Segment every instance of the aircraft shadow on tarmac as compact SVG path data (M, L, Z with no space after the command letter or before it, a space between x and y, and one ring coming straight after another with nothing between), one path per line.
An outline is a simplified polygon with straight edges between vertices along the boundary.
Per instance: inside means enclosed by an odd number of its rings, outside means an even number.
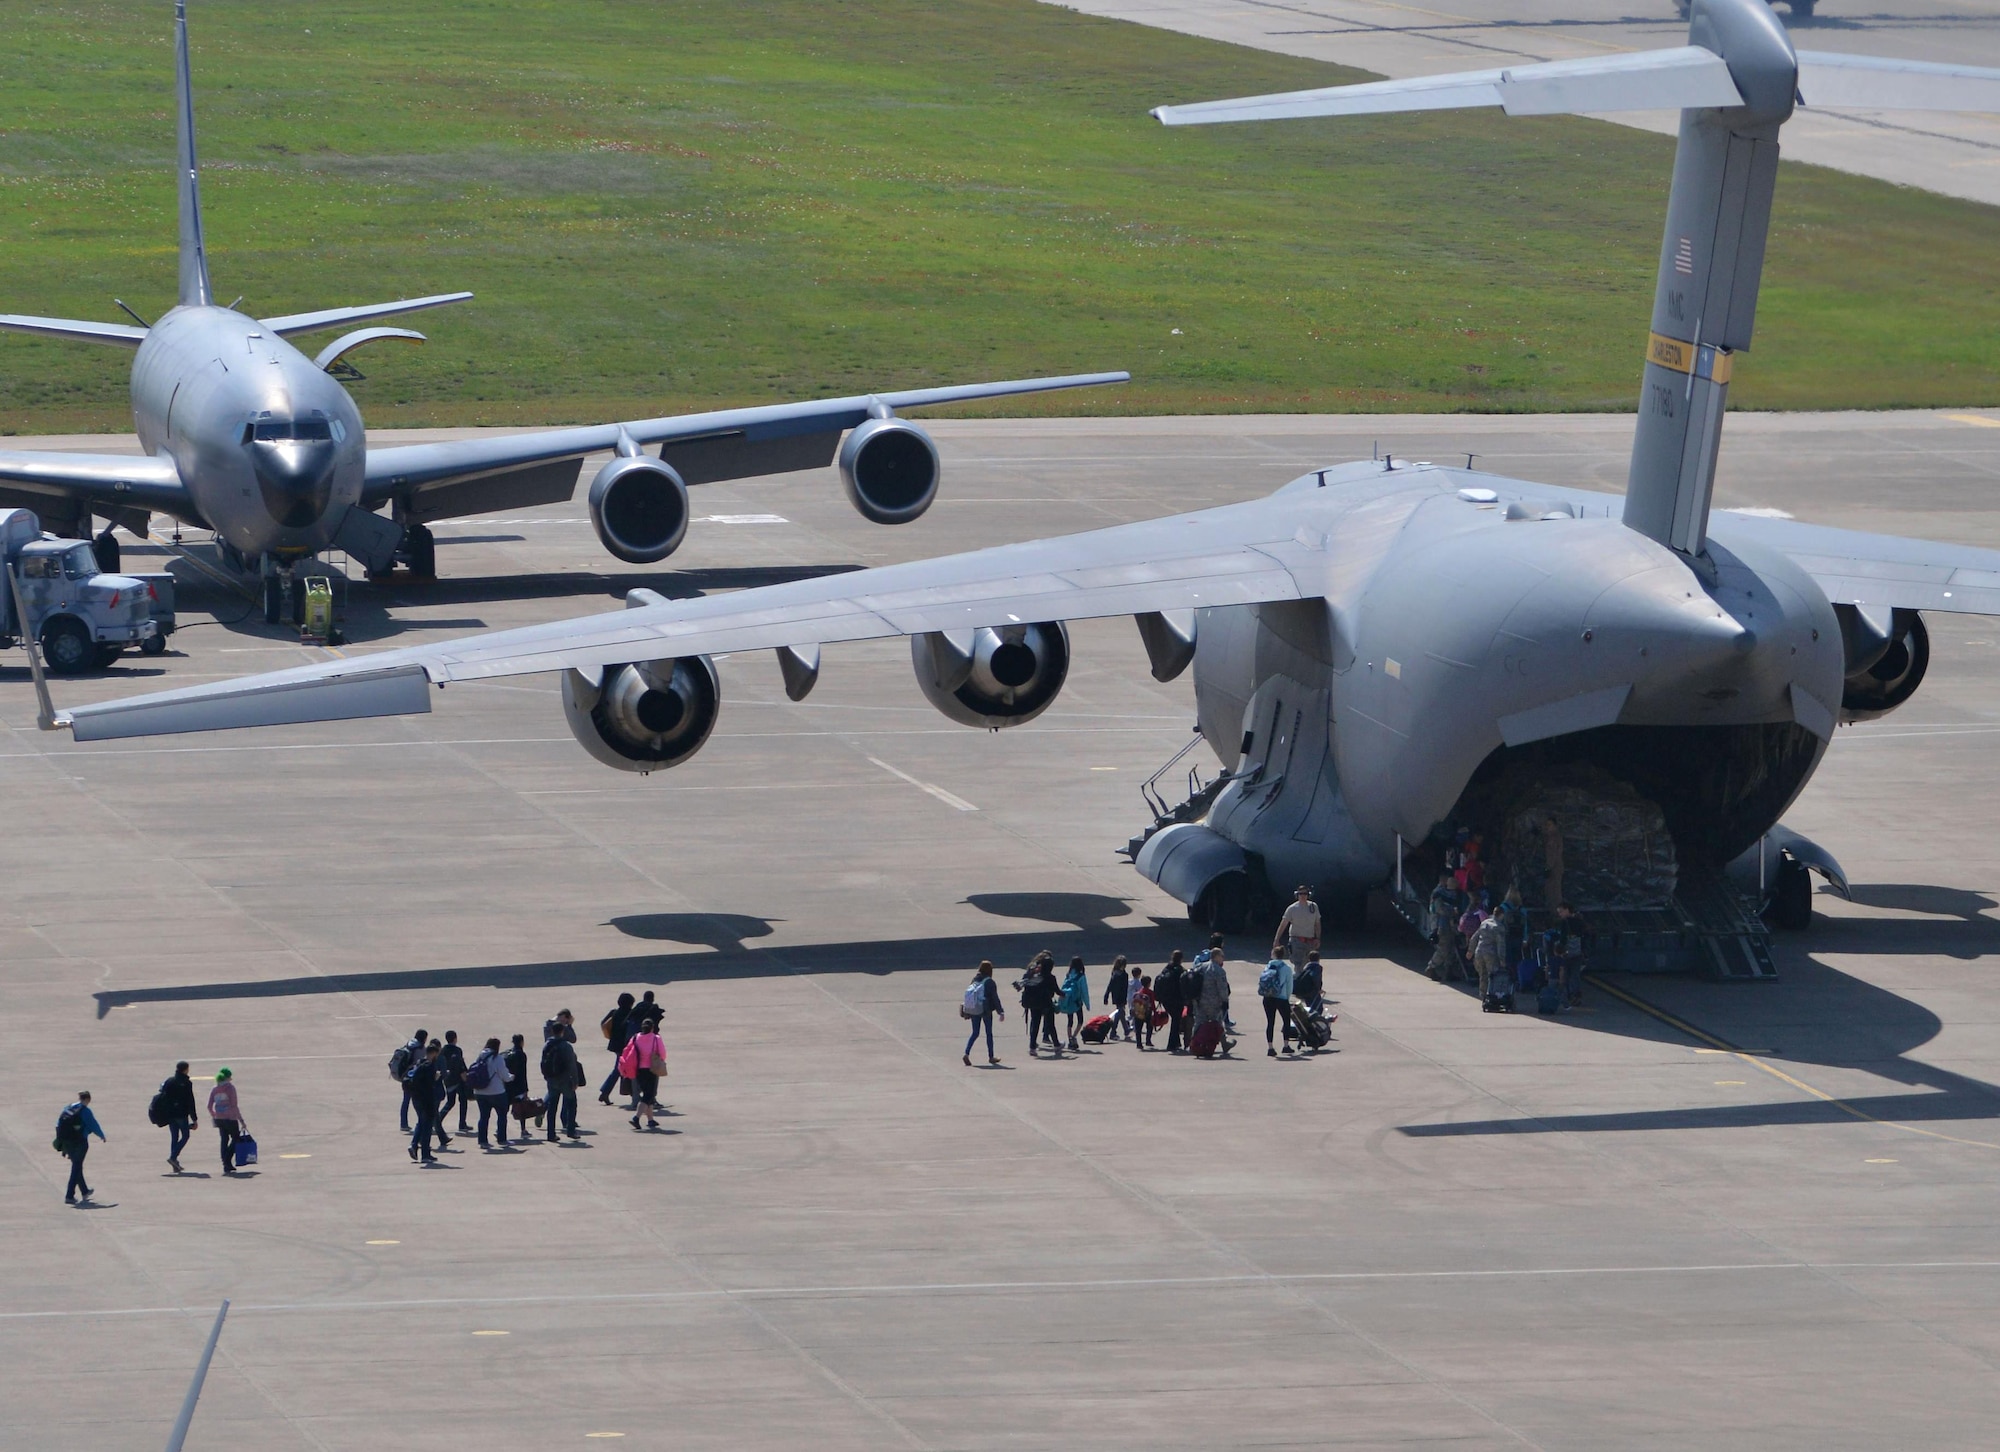
M1769 1090L1776 1102L1594 1114L1541 1116L1401 1126L1407 1137L1430 1138L1520 1133L1605 1132L1854 1123L1860 1118L1921 1124L1976 1122L2000 1120L2000 1087L1910 1058L1911 1052L1936 1037L1942 1026L1935 1014L1917 1003L1829 966L1822 958L1843 954L1922 955L1972 962L2000 952L2000 920L1984 914L2000 904L1982 893L1918 884L1855 885L1855 904L1927 916L1817 916L1808 933L1777 938L1772 945L1781 975L1778 983L1714 983L1682 976L1610 975L1605 981L1774 1066L1792 1066L1810 1083L1804 1065L1860 1069L1913 1092L1843 1097L1836 1102L1812 1097L1753 1070L1742 1075L1753 1090ZM1549 1022L1566 1030L1617 1034L1679 1047L1701 1046L1686 1034L1602 993L1586 994L1592 1012L1561 1016ZM1410 953L1397 953L1399 960L1418 968Z
M1149 918L1143 926L1111 928L1106 921L1130 911L1126 901L1106 894L981 894L966 901L997 916L1066 924L1063 928L935 938L761 947L751 941L771 936L778 920L735 914L646 914L613 918L608 925L630 937L690 945L689 951L505 965L396 970L104 991L94 994L99 1019L118 1009L150 1004L372 992L471 988L667 987L677 981L716 981L822 973L887 974L900 971L947 969L961 972L990 957L1008 977L1044 948L1061 959L1080 954L1099 969L1119 952L1138 962L1160 962L1175 946L1191 952L1199 935L1185 922Z

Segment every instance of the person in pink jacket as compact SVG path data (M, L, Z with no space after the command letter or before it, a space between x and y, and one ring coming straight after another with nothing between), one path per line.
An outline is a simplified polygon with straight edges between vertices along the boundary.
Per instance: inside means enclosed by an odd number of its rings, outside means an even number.
M225 1175L236 1175L235 1149L244 1127L237 1091L231 1070L225 1066L218 1070L215 1084L208 1097L207 1108L210 1117L219 1134L222 1165Z
M635 1129L640 1126L640 1112L646 1116L646 1129L656 1128L657 1092L659 1079L666 1071L664 1044L658 1032L658 1020L648 1019L628 1043L619 1058L619 1074L632 1080L637 1110L629 1121Z

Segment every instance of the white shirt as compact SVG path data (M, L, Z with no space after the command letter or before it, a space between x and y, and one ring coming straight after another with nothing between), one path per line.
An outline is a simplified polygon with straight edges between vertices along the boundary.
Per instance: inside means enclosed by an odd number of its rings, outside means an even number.
M1302 902L1295 899L1284 911L1281 921L1281 938L1285 929L1289 929L1293 942L1305 941L1316 942L1321 938L1321 915L1317 905L1309 900Z

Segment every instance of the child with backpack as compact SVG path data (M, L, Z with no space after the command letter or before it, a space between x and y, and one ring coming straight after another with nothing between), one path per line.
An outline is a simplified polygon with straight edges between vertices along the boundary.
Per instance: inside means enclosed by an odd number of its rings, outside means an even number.
M1131 1029L1127 1011L1132 982L1125 955L1120 955L1115 958L1111 968L1102 1002L1113 1009L1109 1037L1117 1038Z
M982 960L962 997L961 1017L971 1023L962 1058L965 1066L971 1067L970 1054L983 1027L986 1038L989 1066L1001 1063L995 1052L993 1038L993 1022L995 1015L1005 1018L991 960Z
M1084 960L1080 957L1074 957L1061 986L1058 1008L1065 1015L1068 1047L1072 1053L1079 1051L1079 1032L1091 1002Z
M1130 989L1128 997L1128 1012L1131 1040L1141 1051L1150 1050L1153 1046L1154 1025L1153 1020L1157 1002L1153 990L1153 979L1149 976L1139 976L1134 987Z

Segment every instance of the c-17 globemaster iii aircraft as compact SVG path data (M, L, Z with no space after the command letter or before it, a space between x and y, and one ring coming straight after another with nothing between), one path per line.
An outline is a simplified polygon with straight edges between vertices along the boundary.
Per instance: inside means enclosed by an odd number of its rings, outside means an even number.
M1567 883L1628 870L1588 856L1637 849L1640 873L1699 881L1765 838L1821 762L1837 724L1893 711L1919 688L1929 657L1923 611L2000 615L2000 552L1709 510L1733 355L1749 347L1783 124L1798 105L2000 110L2000 72L1796 52L1765 0L1694 0L1686 47L1172 108L1155 113L1168 125L1498 104L1512 114L1682 108L1627 494L1622 498L1453 468L1376 459L1313 471L1263 499L1148 522L691 601L635 595L623 611L51 713L80 740L427 711L432 684L557 670L569 726L587 751L610 767L642 773L686 762L708 738L720 709L715 655L773 649L794 700L812 688L826 644L908 634L919 690L949 718L971 726L1014 727L1044 712L1063 685L1071 651L1063 620L1133 614L1158 680L1193 667L1200 731L1226 767L1222 780L1132 847L1138 869L1209 922L1232 928L1295 881L1350 911L1368 890L1439 868L1454 827L1487 833L1532 901L1555 857L1516 840L1521 827L1570 835ZM1582 827L1623 817L1633 830L1598 843Z
M1122 372L924 389L395 448L368 449L358 408L331 372L354 348L385 339L424 340L407 329L367 327L345 333L309 359L286 339L465 300L469 291L259 319L214 302L199 197L185 0L175 0L179 268L177 305L148 326L0 314L0 329L135 348L130 395L143 457L0 450L0 506L32 507L53 529L84 537L97 516L145 538L153 512L213 530L226 556L263 580L265 619L278 621L298 563L336 546L381 575L402 559L419 579L435 574L431 521L571 499L586 454L613 451L588 490L590 515L606 550L627 563L656 563L680 546L690 520L688 485L822 467L838 458L850 500L873 523L904 524L926 512L941 477L937 451L923 430L895 415L901 409L1126 380ZM117 569L115 537L108 526L97 542L103 568Z

